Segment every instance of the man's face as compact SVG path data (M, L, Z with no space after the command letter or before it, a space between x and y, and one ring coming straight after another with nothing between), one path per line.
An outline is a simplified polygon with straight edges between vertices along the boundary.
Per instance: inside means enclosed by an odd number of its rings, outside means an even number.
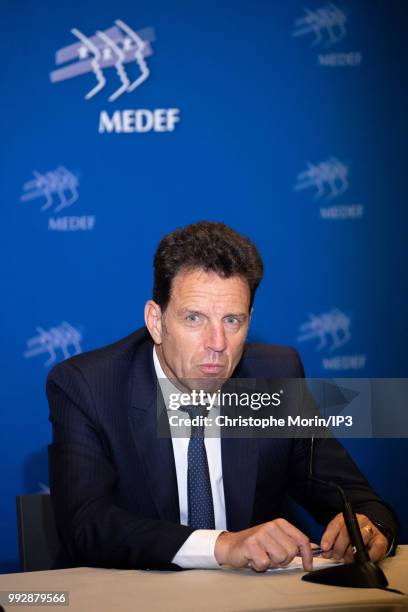
M208 273L200 269L178 273L173 282L169 304L161 317L156 317L157 326L153 334L149 324L149 329L155 341L157 353L163 369L169 378L192 381L205 378L211 386L211 379L226 379L230 377L241 357L248 329L249 319L250 290L246 281L240 277L223 278L214 273ZM150 306L160 310L155 302L147 302L146 313ZM186 385L191 388L197 385L191 382Z

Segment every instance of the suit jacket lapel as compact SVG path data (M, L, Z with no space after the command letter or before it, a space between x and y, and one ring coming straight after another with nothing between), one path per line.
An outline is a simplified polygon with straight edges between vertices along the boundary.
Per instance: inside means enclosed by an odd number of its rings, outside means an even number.
M131 396L131 408L129 417L137 452L145 473L146 481L160 518L174 522L180 522L177 482L172 442L170 435L166 410L160 393L159 411L157 407L157 380L154 369L152 354L152 345L148 343L143 349L146 354L141 356L140 360L135 368ZM158 437L158 418L160 418L161 431L167 437Z

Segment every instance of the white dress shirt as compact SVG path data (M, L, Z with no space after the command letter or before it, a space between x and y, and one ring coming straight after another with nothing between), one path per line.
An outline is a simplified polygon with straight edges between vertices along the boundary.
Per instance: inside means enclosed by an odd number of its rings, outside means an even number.
M225 502L222 471L221 450L221 436L207 437L204 431L204 442L207 454L214 510L215 530L198 529L189 536L171 561L183 568L220 568L214 556L215 543L220 533L226 530ZM190 428L186 428L183 437L172 435L172 441L177 480L180 516L180 523L188 526L188 505L187 482L188 460L188 448L190 436ZM161 386L167 409L168 405L169 389L173 392L179 393L178 389L174 387L167 377L162 368L154 347L153 352L153 358L156 375ZM209 412L208 416L219 410L215 405ZM171 410L173 414L178 414L185 417L185 413Z

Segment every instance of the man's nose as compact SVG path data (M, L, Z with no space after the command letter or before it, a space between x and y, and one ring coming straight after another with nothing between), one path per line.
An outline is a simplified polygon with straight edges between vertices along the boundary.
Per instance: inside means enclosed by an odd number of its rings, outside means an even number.
M227 345L226 338L225 330L223 325L211 325L207 331L206 342L206 348L217 352L221 352L225 350Z

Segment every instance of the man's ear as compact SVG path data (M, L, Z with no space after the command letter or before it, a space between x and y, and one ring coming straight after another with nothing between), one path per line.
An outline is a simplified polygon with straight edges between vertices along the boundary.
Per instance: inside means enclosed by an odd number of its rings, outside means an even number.
M152 300L148 300L145 305L144 313L145 323L153 340L156 345L160 345L162 342L162 314L160 306L156 302Z

